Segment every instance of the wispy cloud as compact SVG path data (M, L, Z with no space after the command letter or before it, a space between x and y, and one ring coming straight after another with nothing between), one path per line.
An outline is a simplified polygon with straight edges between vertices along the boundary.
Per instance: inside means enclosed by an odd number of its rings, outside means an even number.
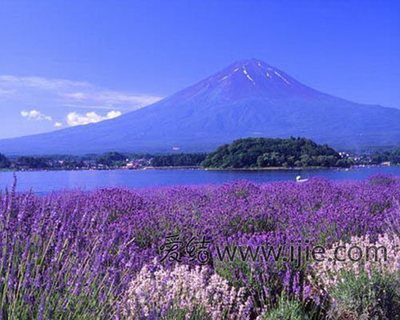
M139 109L155 102L161 99L159 96L147 94L140 94L103 88L85 81L75 81L64 79L49 78L32 76L0 75L0 109L3 108L22 110L19 115L30 122L29 126L43 127L43 130L50 130L56 128L89 124L111 119L119 116L123 113ZM40 111L32 106L40 105Z
M15 93L17 91L10 89L4 89L0 88L0 97L10 96L11 95Z
M53 79L41 77L31 76L22 76L4 75L0 75L0 87L24 88L28 87L32 88L36 88L42 90L50 90L71 88L80 87L89 87L92 85L86 82L74 81L63 79Z
M95 112L89 112L85 114L80 114L76 112L72 112L67 115L67 124L70 126L85 125L91 123L96 123L105 120L113 119L122 115L121 111L117 111L113 110L114 111L110 111L105 115L103 116L98 114Z
M111 90L99 87L88 82L30 76L0 75L0 97L5 98L12 101L13 99L21 104L44 103L49 106L71 107L93 109L104 109L113 110L117 109L129 111L135 110L158 101L162 98L156 95L140 94Z
M113 109L116 106L123 106L124 110L127 106L131 110L139 108L156 102L162 98L157 96L145 95L136 95L124 93L116 91L106 90L98 90L92 91L86 90L88 91L81 91L67 92L62 95L66 100L73 101L80 106L86 103L91 103L90 107L95 108Z
M24 110L20 112L21 116L30 120L34 120L41 121L41 120L52 121L52 117L44 114L37 110L33 109L28 111Z

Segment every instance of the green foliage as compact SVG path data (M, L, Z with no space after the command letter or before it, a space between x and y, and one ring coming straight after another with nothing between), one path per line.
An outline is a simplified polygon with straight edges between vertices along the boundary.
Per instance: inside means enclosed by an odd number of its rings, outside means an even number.
M16 163L17 167L21 168L32 169L44 169L48 167L48 159L40 157L34 157L22 156L17 159Z
M336 302L331 311L333 318L347 317L349 319L393 320L400 319L400 280L398 274L384 274L375 272L369 277L365 272L361 272L358 276L350 272L343 273L343 280L332 290L331 295Z
M178 154L157 155L152 159L151 163L153 166L160 167L186 166L198 166L206 159L207 154L203 153L199 153L187 154L182 153Z
M342 158L335 150L326 145L319 145L311 140L303 138L295 138L291 137L290 139L254 138L240 139L235 141L231 144L224 145L220 147L214 152L208 155L202 164L204 167L215 168L254 168L277 167L307 167L311 166L332 167L338 166L343 167L348 167L351 163L346 159Z
M297 300L291 300L285 297L281 297L277 307L263 315L262 319L267 320L304 320L308 318L303 309L301 302Z
M383 162L390 162L393 164L400 164L400 148L396 149L382 152L376 152L374 153L370 156L372 165L373 164L380 164Z
M222 261L218 260L214 261L215 272L229 282L233 286L237 288L246 288L248 294L250 295L253 306L259 309L266 309L271 310L279 304L279 295L285 290L280 275L282 271L285 267L282 261L278 261L274 264L269 264L269 274L266 274L264 270L258 264L235 257L233 260L227 259ZM250 254L247 256L251 259Z
M245 278L249 282L251 287L257 287L258 288L261 284L254 279L253 275L253 271L250 266L249 263L238 258L233 259L235 260L229 261L231 260L222 261L216 260L215 265L215 272L225 279L232 285L237 288L240 288L246 286L246 284L243 279ZM239 272L244 278L238 276Z
M186 310L180 309L171 309L166 316L162 317L162 320L210 320L212 319L203 309L199 308L194 310L194 311L190 313Z
M97 163L100 164L104 165L111 166L119 164L127 159L127 156L123 154L116 152L109 152L104 154L97 159Z
M0 153L0 169L7 168L11 167L10 166L10 162L8 158L4 155Z

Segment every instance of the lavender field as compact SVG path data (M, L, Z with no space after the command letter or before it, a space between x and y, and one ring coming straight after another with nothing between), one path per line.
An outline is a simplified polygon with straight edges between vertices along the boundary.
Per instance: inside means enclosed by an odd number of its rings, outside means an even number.
M104 189L88 192L70 191L42 196L10 190L0 193L0 319L300 319L398 319L400 314L400 257L398 253L400 241L400 180L387 176L376 176L364 181L354 182L334 182L322 179L312 179L305 183L283 182L256 184L244 181L215 186L171 187L135 190L119 189ZM302 259L291 259L294 247L303 249Z

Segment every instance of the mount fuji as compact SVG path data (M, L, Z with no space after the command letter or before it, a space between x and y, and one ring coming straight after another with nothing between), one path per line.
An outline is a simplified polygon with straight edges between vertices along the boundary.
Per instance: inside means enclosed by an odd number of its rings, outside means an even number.
M175 149L183 152L210 151L219 145L243 137L279 137L300 136L312 139L319 143L327 143L338 148L356 149L368 146L385 146L400 144L400 110L376 105L365 105L352 102L320 92L302 84L284 72L260 60L252 59L237 62L217 73L150 106L125 114L117 118L94 124L74 127L48 133L4 140L0 140L0 152L13 155L26 154L34 155L43 154L72 154L99 153L109 151L134 152L170 152Z

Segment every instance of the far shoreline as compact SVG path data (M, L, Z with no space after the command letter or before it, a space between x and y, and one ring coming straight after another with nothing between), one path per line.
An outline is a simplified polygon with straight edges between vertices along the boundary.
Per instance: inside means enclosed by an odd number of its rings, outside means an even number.
M230 171L234 172L243 171L247 172L268 171L292 171L315 170L338 170L347 171L353 169L363 168L378 167L399 167L399 165L356 165L347 168L345 167L322 167L318 166L302 167L275 167L253 168L206 168L199 166L179 166L157 167L147 166L149 167L135 168L119 168L97 169L90 168L72 169L67 169L63 168L59 169L26 169L22 170L8 169L0 169L0 173L9 172L13 173L24 172L46 172L69 171L129 171L166 170L177 170L175 171L184 170L209 171Z

